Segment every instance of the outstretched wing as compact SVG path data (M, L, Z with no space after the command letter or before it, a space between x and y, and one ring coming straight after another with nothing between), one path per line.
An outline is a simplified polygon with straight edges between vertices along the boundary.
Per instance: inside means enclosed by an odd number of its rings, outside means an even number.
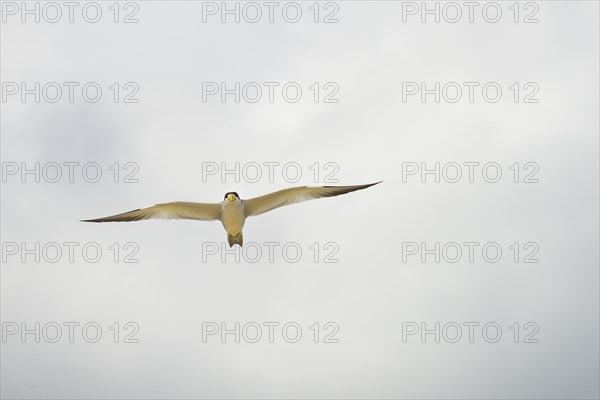
M86 220L82 222L114 222L135 221L147 219L182 219L203 220L207 221L212 220L219 220L221 216L221 204L205 203L181 202L171 202L156 205L111 216L101 218Z
M252 216L259 215L279 207L319 198L336 196L363 189L381 183L378 182L370 184L349 186L334 186L312 187L305 186L287 189L244 201L246 216Z

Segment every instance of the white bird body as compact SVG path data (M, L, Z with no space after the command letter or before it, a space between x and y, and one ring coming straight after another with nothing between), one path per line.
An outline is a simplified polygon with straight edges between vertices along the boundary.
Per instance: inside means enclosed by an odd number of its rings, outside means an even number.
M228 235L228 242L231 248L234 244L243 245L243 237L242 230L247 217L259 215L279 207L319 198L336 196L367 188L381 182L371 184L348 186L298 187L281 190L262 196L242 201L236 192L229 192L225 194L223 203L215 203L172 202L160 204L107 217L88 220L83 222L102 222L135 221L147 219L188 219L209 221L214 220L220 220Z
M245 223L246 217L244 202L237 199L229 200L229 198L221 202L221 222L228 235L228 240L230 247L236 244L243 245L243 241L242 230Z

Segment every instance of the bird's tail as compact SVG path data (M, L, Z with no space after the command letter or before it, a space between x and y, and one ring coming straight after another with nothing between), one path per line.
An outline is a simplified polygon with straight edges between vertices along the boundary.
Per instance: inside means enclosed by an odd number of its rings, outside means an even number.
M228 233L227 239L228 237L228 243L230 247L233 247L234 244L239 244L241 248L243 245L243 236L242 231L235 236L232 236L232 235Z

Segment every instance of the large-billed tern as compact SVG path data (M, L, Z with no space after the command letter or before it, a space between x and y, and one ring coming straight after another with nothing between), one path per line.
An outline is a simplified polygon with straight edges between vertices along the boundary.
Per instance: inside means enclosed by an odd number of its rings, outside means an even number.
M156 205L102 218L83 220L83 222L114 222L135 221L147 219L187 219L208 221L215 220L221 221L227 233L228 242L230 247L236 244L243 246L243 237L242 230L247 217L259 215L280 207L313 199L336 196L367 188L381 182L368 184L348 186L296 187L282 190L258 197L246 200L242 200L236 192L227 192L224 197L224 201L219 203L170 202Z

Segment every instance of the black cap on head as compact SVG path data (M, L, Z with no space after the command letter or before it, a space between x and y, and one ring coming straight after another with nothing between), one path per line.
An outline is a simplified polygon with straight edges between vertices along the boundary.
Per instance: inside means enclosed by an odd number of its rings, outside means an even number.
M238 192L227 192L226 194L225 192L224 199L224 200L227 199L227 198L229 194L233 194L235 197L239 199L240 198L238 194L236 193Z

